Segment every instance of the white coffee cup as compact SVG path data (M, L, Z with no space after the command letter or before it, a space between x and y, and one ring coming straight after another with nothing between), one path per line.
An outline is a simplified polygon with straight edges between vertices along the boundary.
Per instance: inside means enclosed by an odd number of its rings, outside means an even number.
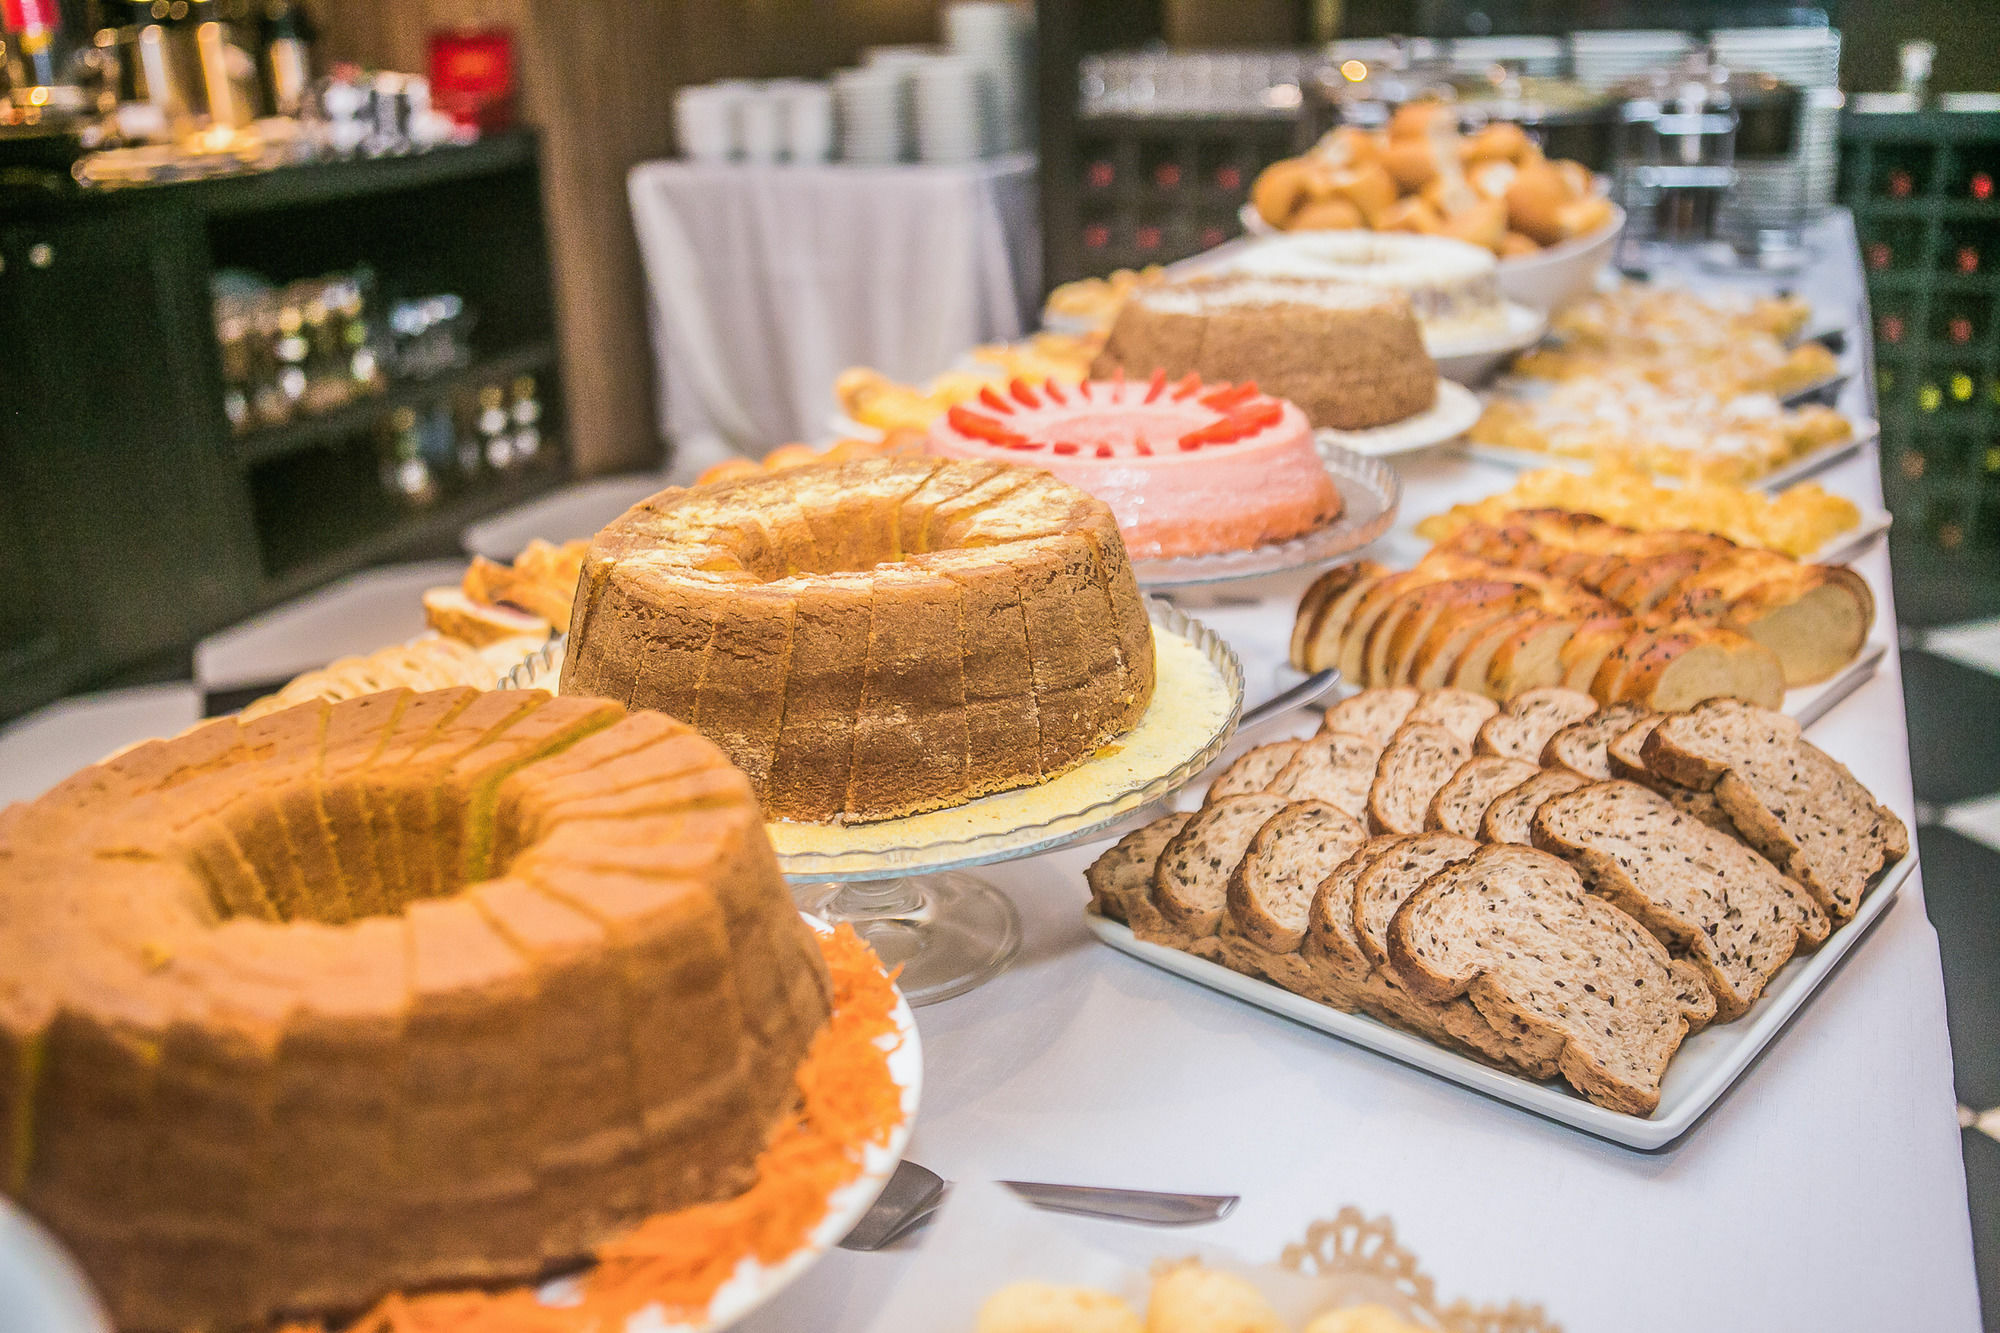
M783 144L783 121L781 104L777 96L766 88L756 88L742 98L738 109L742 157L751 163L771 163L778 160Z

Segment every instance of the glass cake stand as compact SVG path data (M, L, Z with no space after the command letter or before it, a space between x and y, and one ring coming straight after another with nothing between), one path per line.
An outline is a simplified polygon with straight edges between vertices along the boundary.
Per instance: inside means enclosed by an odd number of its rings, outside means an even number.
M1044 853L1096 837L1141 809L1171 796L1208 767L1227 745L1242 716L1244 669L1228 643L1199 621L1164 602L1148 602L1161 662L1153 702L1132 731L1088 761L1048 782L995 794L940 811L845 826L772 821L766 827L798 906L830 923L847 922L871 944L886 965L901 968L897 985L912 1006L934 1003L973 989L1005 968L1020 947L1019 915L1005 892L968 869ZM549 688L561 664L562 640L557 638L508 672L500 688Z
M1395 521L1401 497L1401 481L1391 465L1342 445L1328 432L1315 432L1315 444L1325 468L1345 502L1342 514L1333 522L1291 540L1234 552L1132 560L1135 575L1143 588L1159 590L1225 582L1324 566L1363 548L1382 536Z

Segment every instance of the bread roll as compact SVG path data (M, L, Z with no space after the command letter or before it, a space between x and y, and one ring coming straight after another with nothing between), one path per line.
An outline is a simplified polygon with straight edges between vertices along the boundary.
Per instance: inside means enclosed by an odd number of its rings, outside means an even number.
M1566 237L1559 213L1563 206L1574 201L1575 196L1563 174L1553 163L1544 162L1519 169L1504 194L1510 229L1523 233L1542 245L1554 244Z
M1308 182L1313 174L1312 164L1297 158L1274 162L1259 174L1251 187L1251 203L1260 216L1273 226L1282 228L1288 226L1293 215L1306 201L1310 194Z
M1360 229L1367 223L1360 209L1347 199L1333 198L1309 202L1292 215L1288 230L1303 231Z

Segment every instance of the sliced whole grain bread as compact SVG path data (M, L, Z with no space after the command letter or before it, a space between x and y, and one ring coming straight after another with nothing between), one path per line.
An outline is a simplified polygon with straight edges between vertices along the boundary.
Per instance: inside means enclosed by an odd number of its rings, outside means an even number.
M1326 710L1321 730L1356 735L1373 742L1378 748L1384 747L1419 701L1420 693L1415 689L1400 687L1364 690L1331 706Z
M1426 813L1426 830L1441 830L1469 838L1478 838L1486 808L1499 796L1535 776L1542 769L1533 762L1490 755L1476 755L1464 763L1434 796Z
M1662 796L1679 811L1733 837L1738 836L1733 823L1711 792L1681 786L1653 773L1645 767L1642 751L1644 741L1667 715L1652 713L1612 738L1605 749L1612 777L1639 783Z
M1597 711L1597 702L1587 693L1554 686L1527 691L1517 696L1481 725L1475 746L1475 752L1537 762L1548 740L1560 728L1586 719Z
M1565 769L1542 769L1534 776L1498 796L1489 804L1481 822L1480 837L1485 842L1525 846L1531 844L1532 817L1544 802L1582 787L1589 781Z
M1163 924L1150 900L1153 869L1163 848L1191 817L1186 812L1173 812L1126 835L1100 855L1084 873L1092 894L1091 909L1107 919L1124 923L1139 933L1142 923L1152 927L1157 934Z
M1314 800L1327 802L1360 819L1365 819L1367 795L1382 748L1367 738L1340 732L1322 732L1306 739L1265 790L1292 800Z
M1490 697L1467 690L1447 687L1425 691L1406 720L1434 723L1444 727L1468 746L1473 744L1483 723L1498 712L1500 706Z
M1616 1111L1645 1117L1658 1108L1661 1076L1689 1029L1666 949L1638 921L1586 891L1577 871L1558 858L1529 847L1490 846L1428 878L1399 908L1388 929L1390 968L1412 993L1441 1002L1465 995L1487 1017L1518 1021L1537 1036L1561 1043L1556 1063L1565 1079L1590 1101Z
M1204 804L1211 804L1226 797L1257 793L1265 790L1296 754L1303 742L1287 739L1251 748L1236 758L1212 783L1204 799Z
M1358 982L1366 978L1374 966L1361 948L1355 929L1354 894L1360 876L1372 865L1414 839L1414 835L1384 835L1371 837L1324 879L1315 892L1309 912L1308 932L1301 950L1310 958L1317 958L1347 981Z
M1590 780L1605 781L1613 777L1606 749L1613 738L1645 718L1648 711L1633 704L1612 704L1583 720L1560 729L1551 736L1540 757L1544 767L1563 768Z
M1263 823L1229 879L1226 895L1227 910L1239 932L1267 950L1286 954L1298 949L1307 930L1310 907L1320 883L1367 840L1367 830L1357 818L1334 805L1318 801L1294 801Z
M1373 966L1380 968L1389 963L1387 928L1400 904L1432 874L1475 854L1480 846L1473 840L1446 833L1428 833L1413 838L1379 858L1357 878L1354 893L1354 932L1361 951Z
M1689 1035L1699 1032L1716 1019L1717 1001L1714 993L1709 987L1700 968L1683 956L1670 958L1670 973L1677 986L1677 1000L1689 1025Z
M1155 866L1152 899L1169 926L1195 939L1214 934L1225 910L1229 879L1261 826L1288 803L1281 798L1259 794L1229 796L1205 806L1168 842Z
M1717 1018L1726 1022L1744 1014L1795 952L1825 940L1828 921L1806 892L1750 848L1676 811L1666 799L1633 782L1608 780L1544 803L1532 822L1533 845L1570 861L1593 891L1615 904L1699 968L1717 1003Z
M1852 918L1876 872L1909 853L1908 831L1895 813L1880 805L1848 769L1804 739L1797 722L1785 716L1735 700L1709 700L1684 713L1670 715L1641 745L1645 767L1671 781L1712 792L1741 835L1807 891L1836 924Z
M1369 828L1376 833L1418 833L1424 830L1425 815L1433 796L1470 756L1470 746L1447 729L1434 723L1409 722L1399 729L1382 754L1368 795L1367 812Z

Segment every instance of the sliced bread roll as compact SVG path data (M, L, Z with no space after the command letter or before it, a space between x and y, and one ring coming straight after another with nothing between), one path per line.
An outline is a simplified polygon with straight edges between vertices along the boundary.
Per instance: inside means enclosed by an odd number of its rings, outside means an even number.
M1723 627L1746 635L1771 650L1779 662L1787 687L1823 681L1855 658L1863 647L1874 618L1874 598L1865 580L1846 567L1797 564L1773 553L1740 549L1730 562L1707 565L1684 582L1662 609L1715 621Z
M1323 801L1365 820L1367 795L1373 779L1381 747L1366 738L1341 732L1322 732L1303 741L1291 759L1264 790L1294 801Z
M1453 688L1440 688L1424 692L1406 720L1433 723L1442 726L1470 747L1474 743L1481 725L1498 712L1499 706L1492 698L1470 691Z
M1194 939L1214 934L1226 906L1229 879L1261 826L1289 803L1280 798L1257 794L1226 797L1203 808L1166 844L1154 869L1152 900L1169 926Z
M1563 727L1582 720L1597 712L1597 702L1586 693L1557 686L1529 690L1509 700L1502 710L1483 723L1475 743L1475 752L1537 763L1549 738Z
M1329 707L1325 713L1321 731L1346 733L1367 739L1380 749L1385 746L1419 701L1420 693L1407 687L1364 690Z
M1442 688L1451 684L1460 658L1472 644L1501 623L1524 615L1523 608L1511 608L1479 611L1440 619L1421 640L1412 657L1406 683L1423 690Z
M1632 704L1613 704L1585 719L1554 732L1544 747L1540 760L1545 767L1566 769L1588 780L1603 781L1612 777L1607 751L1611 739L1645 718L1646 710Z
M1429 801L1470 755L1470 747L1449 730L1434 723L1408 722L1396 732L1378 762L1367 803L1368 824L1373 833L1422 833Z
M1098 857L1084 873L1093 896L1089 909L1108 919L1129 925L1142 937L1159 934L1163 924L1150 900L1153 870L1168 841L1183 828L1191 816L1184 812L1174 812L1126 835Z
M1894 813L1878 803L1849 770L1804 739L1797 722L1783 715L1734 700L1708 700L1688 712L1670 715L1644 741L1641 752L1646 768L1682 785L1711 791L1744 838L1807 890L1836 925L1852 917L1874 876L1888 863L1909 854L1908 830Z
M1545 768L1519 785L1503 793L1489 804L1481 822L1480 836L1485 842L1514 845L1531 845L1532 818L1544 802L1582 787L1589 781L1565 769Z
M1524 632L1531 632L1555 619L1550 612L1538 608L1510 615L1491 622L1480 632L1471 637L1452 664L1446 683L1453 687L1484 693L1488 688L1489 670L1495 656L1502 646Z
M1373 969L1373 964L1361 948L1355 926L1355 889L1362 874L1378 861L1414 839L1412 834L1370 837L1318 885L1308 914L1308 932L1301 947L1306 957L1322 961L1341 978L1354 984L1363 981Z
M1204 804L1211 804L1226 797L1263 792L1297 753L1303 742L1296 740L1284 740L1251 748L1233 761L1211 785L1204 799Z
M1319 576L1302 595L1291 643L1291 663L1301 671L1318 671L1336 664L1347 622L1355 604L1374 584L1392 572L1387 566L1364 560L1337 567Z
M1667 627L1636 632L1605 659L1592 686L1592 694L1607 702L1631 701L1659 711L1679 710L1711 697L1738 697L1772 708L1781 707L1786 680L1777 656L1761 643L1722 627L1679 621Z
M1562 684L1564 676L1562 656L1568 645L1589 622L1588 617L1550 614L1520 626L1496 644L1486 670L1484 690L1498 699L1509 699L1527 691Z
M1520 610L1539 603L1541 592L1510 580L1490 578L1458 578L1426 586L1404 595L1375 623L1366 650L1365 670L1370 685L1410 684L1417 650L1439 621Z
M1411 992L1440 1002L1466 995L1485 1016L1520 1022L1533 1034L1561 1043L1556 1062L1565 1080L1593 1102L1616 1111L1645 1117L1658 1107L1661 1077L1688 1030L1665 949L1640 923L1587 891L1576 871L1558 858L1530 848L1492 845L1427 879L1399 908L1389 927L1390 967Z
M1589 693L1604 660L1630 636L1636 626L1630 618L1609 617L1582 625L1559 652L1559 663L1562 673L1559 683L1567 688Z
M1816 946L1825 939L1829 923L1807 893L1749 847L1677 812L1665 799L1633 782L1612 781L1594 784L1543 804L1532 822L1534 845L1570 861L1591 889L1643 923L1664 944L1697 966L1717 1002L1717 1019L1728 1022L1749 1010L1771 978L1800 948Z
M1489 755L1476 755L1464 763L1436 794L1426 812L1426 829L1444 831L1468 838L1478 838L1487 807L1501 795L1538 774L1541 767L1532 762Z
M1353 815L1322 801L1297 801L1286 806L1260 827L1227 883L1226 902L1230 916L1241 933L1265 949L1284 954L1298 949L1306 933L1310 908L1319 884L1367 840L1366 828Z

